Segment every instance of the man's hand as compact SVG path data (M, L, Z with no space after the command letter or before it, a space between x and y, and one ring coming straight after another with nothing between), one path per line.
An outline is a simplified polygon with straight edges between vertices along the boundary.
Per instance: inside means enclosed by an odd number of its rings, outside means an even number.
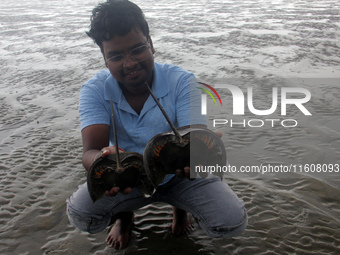
M190 179L190 168L189 166L185 166L183 170L181 169L177 169L175 172L175 174L178 178L183 179L185 177Z
M100 157L103 157L104 158L111 154L115 154L116 152L116 147L114 146L107 146L109 147L105 147L100 150L95 156L93 161L94 161ZM119 149L119 151L123 152L123 150Z
M108 196L115 196L119 193L120 189L119 187L114 187L109 190L105 192L105 195ZM127 189L126 187L122 193L125 194L129 194L132 190L132 188L131 187L127 187Z
M110 154L114 154L117 152L117 148L114 146L108 146L110 147L106 147L102 148L100 152L98 153L97 154L95 160L100 157L102 157L104 158L110 155ZM114 196L118 194L120 190L120 188L118 187L114 187L104 193L106 194L104 195L109 196ZM127 187L121 192L124 194L129 194L132 190L132 188L131 187ZM120 152L122 152L124 151L118 148Z
M219 132L215 132L220 138L224 135L222 133L218 131Z

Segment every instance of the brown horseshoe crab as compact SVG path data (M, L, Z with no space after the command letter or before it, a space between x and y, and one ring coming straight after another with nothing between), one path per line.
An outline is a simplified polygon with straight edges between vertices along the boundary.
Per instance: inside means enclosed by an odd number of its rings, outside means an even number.
M172 130L171 132L158 134L149 141L145 148L143 157L144 161L144 167L150 181L154 187L163 182L164 178L166 174L174 174L177 169L182 169L187 166L190 166L191 170L195 170L202 178L206 177L206 169L211 166L214 167L218 165L222 167L226 165L227 160L225 148L223 143L218 135L206 128L201 128L187 127L176 129L150 88L147 83L147 86L152 96L168 122ZM212 173L222 178L222 171L218 172Z
M138 187L143 192L145 196L150 195L153 189L149 183L147 176L143 167L143 157L141 154L134 152L119 152L118 149L116 155L110 155L105 158L101 157L94 161L89 170L87 176L87 185L90 196L93 202L95 202L104 196L104 193L112 188L118 186L122 192L127 187ZM111 100L111 107L112 115L115 146L118 148L118 140L116 131L115 122L112 99Z

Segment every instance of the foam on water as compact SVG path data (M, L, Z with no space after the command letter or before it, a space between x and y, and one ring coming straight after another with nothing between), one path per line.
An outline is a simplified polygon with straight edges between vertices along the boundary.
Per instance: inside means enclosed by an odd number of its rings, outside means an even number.
M245 202L249 217L249 226L242 236L230 239L211 240L196 224L194 232L184 238L175 238L170 233L172 215L171 206L163 204L152 204L136 212L136 222L129 247L123 252L113 251L104 244L106 232L91 235L75 229L69 224L65 212L65 200L86 178L80 161L82 152L79 119L77 108L80 85L105 66L99 50L85 34L88 29L91 10L99 1L89 0L58 1L26 0L18 1L2 0L0 4L0 107L0 254L227 254L340 254L340 236L339 175L293 174L288 176L238 175L227 175L223 178ZM213 130L222 132L230 163L236 165L327 163L340 163L339 82L340 75L339 34L340 18L338 1L273 1L265 0L232 1L194 0L168 1L136 0L148 19L156 54L156 61L177 64L195 73L199 79L217 87L232 82L244 89L250 85L254 86L254 100L258 108L269 109L273 87L294 86L308 88L313 96L307 107L314 115L307 119L296 109L291 109L290 116L299 119L299 126L294 129L264 127L260 129L218 127ZM217 117L229 117L227 108L214 108L209 105L208 122ZM230 96L224 89L218 89L224 103L228 104ZM271 118L279 116L276 111Z

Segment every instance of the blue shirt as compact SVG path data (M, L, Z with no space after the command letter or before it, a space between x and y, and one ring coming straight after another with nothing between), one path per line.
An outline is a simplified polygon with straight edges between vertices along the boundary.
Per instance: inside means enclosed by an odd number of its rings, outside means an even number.
M108 69L99 72L81 87L79 106L81 129L94 124L105 124L110 125L110 145L115 145L112 126L111 108L110 99L112 96L113 101L116 127L119 147L124 150L136 152L143 154L146 145L156 134L167 132L171 130L170 126L150 94L139 115L130 106L124 96L117 82L110 73ZM180 127L197 124L206 124L205 117L201 115L201 95L195 78L193 74L179 67L167 64L154 64L154 76L152 85L152 89L157 98L176 127ZM167 182L173 175L167 175L163 183Z

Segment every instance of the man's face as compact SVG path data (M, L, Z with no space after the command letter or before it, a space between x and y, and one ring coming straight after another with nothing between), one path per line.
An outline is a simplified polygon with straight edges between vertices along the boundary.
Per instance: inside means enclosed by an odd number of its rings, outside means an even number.
M132 29L127 35L121 36L114 36L111 40L107 41L103 41L103 51L104 57L106 61L106 65L110 71L113 77L120 83L127 88L133 89L135 87L142 85L147 81L150 83L152 79L152 75L154 63L153 53L155 52L152 43L151 38L148 39L142 32L139 28ZM130 51L138 47L145 45L150 46L146 52L148 58L144 61L138 62L131 58ZM124 53L125 57L122 63L118 65L107 59Z

